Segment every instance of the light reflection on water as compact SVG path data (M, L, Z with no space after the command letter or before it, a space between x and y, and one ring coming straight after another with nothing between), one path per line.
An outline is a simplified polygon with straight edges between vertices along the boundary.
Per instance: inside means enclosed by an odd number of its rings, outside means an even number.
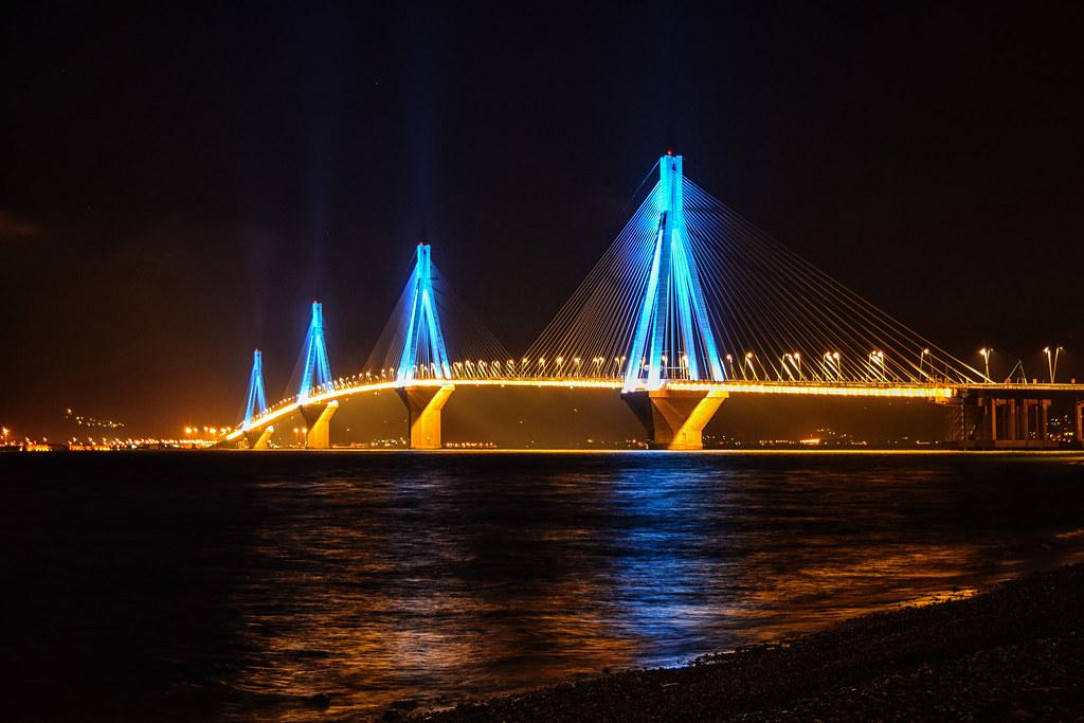
M608 668L674 664L711 651L823 626L850 616L972 589L1080 557L1084 470L1079 456L678 455L331 454L123 456L97 462L96 476L69 469L29 470L14 491L15 512L5 516L7 544L36 524L37 549L15 559L13 574L32 575L53 557L69 555L65 600L50 599L52 624L80 644L93 645L98 634L117 650L108 682L94 681L93 671L73 669L69 686L94 683L108 697L109 685L128 676L155 702L242 717L311 718L298 699L323 692L332 697L328 715L379 710L398 698L438 699L518 689ZM92 597L79 586L104 574L114 586ZM16 655L50 658L29 639L17 641ZM127 671L125 660L142 656L160 666ZM169 581L157 577L153 565L170 570Z

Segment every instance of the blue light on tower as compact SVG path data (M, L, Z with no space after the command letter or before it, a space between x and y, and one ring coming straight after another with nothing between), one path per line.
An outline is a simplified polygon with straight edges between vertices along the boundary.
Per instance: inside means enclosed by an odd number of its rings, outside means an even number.
M254 352L253 365L251 370L242 427L247 428L254 418L267 412L267 405L262 367L262 353L257 348Z
M437 312L432 282L432 269L429 244L421 242L417 247L415 268L407 284L405 312L409 316L404 320L407 329L396 379L401 383L414 379L421 345L422 358L434 369L434 377L445 379L451 379L451 369Z
M721 381L725 378L685 225L682 185L683 181L682 158L669 153L660 159L660 181L653 191L659 214L659 222L654 244L654 252L646 290L633 339L625 381L626 391L646 384L648 389L658 389L667 375L665 367L669 356L671 368L684 365L684 377L694 380L704 379L703 366L711 379ZM666 341L681 340L682 348L665 348ZM642 379L646 366L646 380Z
M331 372L327 354L322 309L322 304L318 302L313 302L311 320L305 343L305 359L298 396L298 400L302 402L308 399L314 390L329 385L332 380Z

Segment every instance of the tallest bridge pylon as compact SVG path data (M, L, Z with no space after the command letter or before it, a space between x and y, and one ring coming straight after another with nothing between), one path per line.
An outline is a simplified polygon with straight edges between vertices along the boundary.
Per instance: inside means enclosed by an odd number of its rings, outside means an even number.
M625 373L623 397L648 430L653 446L671 449L701 449L702 431L728 395L722 390L677 390L665 388L666 380L724 381L725 377L685 220L682 157L668 153L660 159L660 181L653 192L658 220L646 289L640 306Z
M725 377L707 308L685 222L682 158L668 153L660 159L660 181L654 192L658 214L658 223L647 286L633 336L625 378L625 391L640 389L659 390L667 378L723 381Z

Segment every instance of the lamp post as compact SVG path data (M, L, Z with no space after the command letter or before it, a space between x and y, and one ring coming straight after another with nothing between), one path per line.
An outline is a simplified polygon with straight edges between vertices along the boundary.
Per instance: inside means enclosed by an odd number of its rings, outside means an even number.
M1047 357L1050 380L1051 384L1055 383L1057 365L1060 354L1064 347L1058 346L1052 351L1048 345L1043 350Z
M824 358L826 362L826 372L838 382L842 382L843 378L841 366L841 356L838 351L834 352L825 352Z
M778 379L781 383L783 380L783 375L784 371L790 378L794 382L794 376L787 364L788 357L790 359L793 367L793 355L789 353L785 353L780 358L780 366L778 374Z
M992 380L990 376L989 363L989 359L990 355L993 350L992 348L984 347L978 351L984 360L985 373L986 383L992 383Z
M879 368L880 381L887 381L887 378L885 370L884 353L880 350L875 350L870 353L871 368L874 372L875 380L877 377Z

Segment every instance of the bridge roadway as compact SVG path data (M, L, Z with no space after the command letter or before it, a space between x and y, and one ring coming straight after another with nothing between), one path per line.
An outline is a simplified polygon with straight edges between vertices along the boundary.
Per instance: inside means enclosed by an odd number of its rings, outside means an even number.
M306 419L308 448L329 448L329 423L340 403L352 397L383 391L395 391L407 405L412 449L436 449L441 447L440 417L442 408L456 387L507 387L583 389L605 389L618 392L643 423L653 446L672 449L702 449L702 429L730 395L762 395L910 399L925 400L950 406L954 410L955 438L965 447L1047 447L1047 415L1052 398L1065 397L1075 403L1075 438L1083 444L1084 384L996 383L972 384L944 383L787 381L734 380L723 382L665 380L660 388L624 390L625 379L608 378L470 378L361 381L357 383L338 383L332 390L318 391L303 401L291 399L281 401L245 427L232 430L222 437L222 444L238 444L253 449L266 449L275 423L297 412Z

